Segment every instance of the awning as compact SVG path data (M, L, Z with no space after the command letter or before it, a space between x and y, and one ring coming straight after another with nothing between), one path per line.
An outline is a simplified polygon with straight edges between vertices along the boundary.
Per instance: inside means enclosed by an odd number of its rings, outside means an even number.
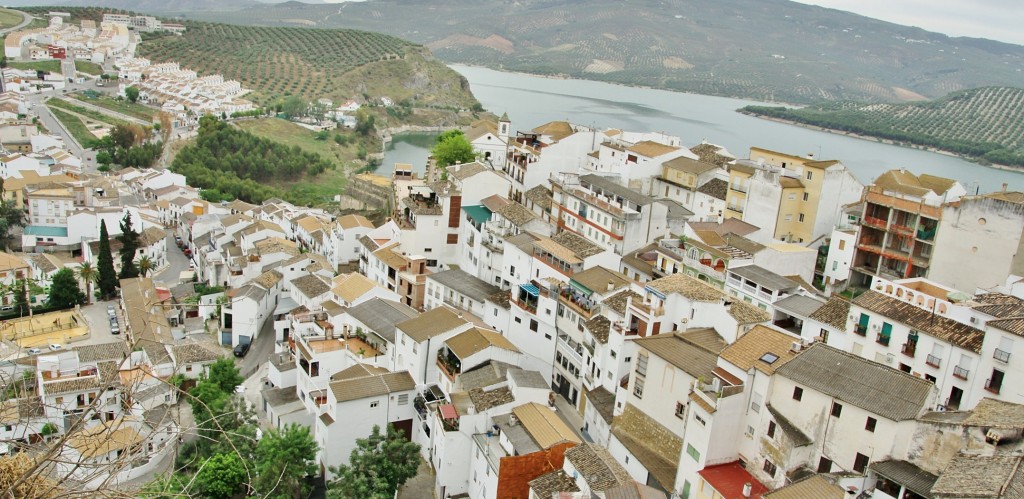
M290 297L286 296L280 300L273 313L275 315L285 314L299 307L299 304Z
M438 407L441 415L442 419L458 419L459 417L458 411L456 409L453 404L445 404Z
M487 208L481 205L463 206L462 208L476 224L482 224L488 222L492 216L492 212Z
M539 288L532 284L522 284L519 288L532 296L539 296Z
M592 290L574 280L569 281L570 286L586 296L590 296L593 292Z

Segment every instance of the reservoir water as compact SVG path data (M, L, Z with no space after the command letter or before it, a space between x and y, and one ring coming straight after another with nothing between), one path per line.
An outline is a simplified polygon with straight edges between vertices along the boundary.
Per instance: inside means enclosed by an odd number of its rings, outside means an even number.
M527 130L553 120L563 120L599 128L620 128L632 131L658 131L680 136L684 144L692 146L704 140L723 146L739 158L747 158L749 147L757 146L797 155L812 153L819 159L840 159L861 182L868 183L884 171L901 167L917 173L926 173L960 180L972 193L977 187L983 192L998 190L1004 182L1013 190L1024 190L1024 173L990 168L950 156L849 137L751 117L735 112L738 108L758 102L570 79L555 79L452 64L453 69L467 78L475 95L486 109L496 114L508 113L514 130ZM401 136L395 138L378 173L390 175L395 162L411 163L421 172L425 163L431 136L416 135L408 139Z

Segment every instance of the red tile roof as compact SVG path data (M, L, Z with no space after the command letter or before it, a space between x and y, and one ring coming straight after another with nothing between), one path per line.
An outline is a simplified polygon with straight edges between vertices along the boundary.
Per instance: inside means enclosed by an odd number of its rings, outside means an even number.
M749 483L753 486L749 499L761 499L763 494L770 490L743 468L737 460L731 463L706 467L699 472L700 476L726 499L747 499L743 494L744 485Z

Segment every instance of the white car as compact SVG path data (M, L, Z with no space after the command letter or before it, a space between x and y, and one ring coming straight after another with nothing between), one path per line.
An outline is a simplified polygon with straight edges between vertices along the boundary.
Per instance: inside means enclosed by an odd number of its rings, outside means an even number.
M30 355L36 355L40 353L41 353L41 349L37 348L30 348L29 347L28 352Z
M52 344L51 343L48 347L50 351L58 351L63 349L63 345L56 343Z

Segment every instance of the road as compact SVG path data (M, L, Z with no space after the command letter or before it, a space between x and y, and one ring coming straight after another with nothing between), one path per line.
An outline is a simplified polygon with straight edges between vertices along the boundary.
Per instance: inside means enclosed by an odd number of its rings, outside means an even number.
M166 229L167 237L167 258L169 265L153 277L155 283L162 286L171 287L177 286L180 282L179 279L180 273L189 269L190 261L178 247L173 236L173 229Z
M108 109L77 99L68 99L75 105L98 112L105 115L124 121L137 124L144 126L152 126L152 123Z
M258 370L261 364L266 363L274 352L275 334L273 317L269 317L257 337L252 343L249 351L239 364L239 370L244 377L248 377Z

